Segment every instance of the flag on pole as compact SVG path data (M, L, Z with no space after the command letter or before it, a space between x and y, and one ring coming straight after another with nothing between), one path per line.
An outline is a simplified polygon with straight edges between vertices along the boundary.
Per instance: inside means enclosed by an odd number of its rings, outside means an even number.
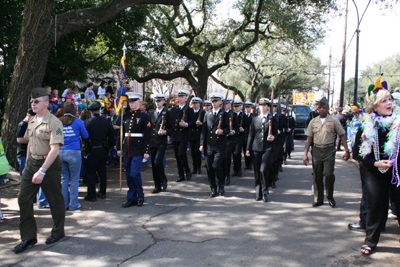
M118 76L118 87L115 102L115 107L116 115L117 113L118 115L122 105L125 101L127 101L126 92L126 81L125 62L126 57L124 54L122 58L121 57L121 62L119 71Z

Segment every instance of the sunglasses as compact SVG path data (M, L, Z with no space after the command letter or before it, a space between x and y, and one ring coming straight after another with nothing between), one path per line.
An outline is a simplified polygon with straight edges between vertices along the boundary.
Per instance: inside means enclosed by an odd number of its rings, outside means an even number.
M32 103L37 104L41 102L45 102L46 101L42 101L35 99L37 100L30 100L31 105Z

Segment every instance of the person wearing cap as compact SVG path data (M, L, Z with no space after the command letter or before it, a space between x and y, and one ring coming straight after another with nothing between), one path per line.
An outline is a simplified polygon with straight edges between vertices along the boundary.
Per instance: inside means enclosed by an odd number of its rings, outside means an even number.
M164 165L163 161L165 156L167 145L167 135L170 135L172 131L171 126L168 120L167 110L164 106L167 96L163 94L157 94L154 98L156 105L156 110L150 113L151 133L150 146L150 150L152 170L154 183L155 187L153 193L158 193L167 189L167 184L168 180L165 174Z
M87 194L84 199L84 200L92 202L96 201L97 197L101 199L106 199L107 179L107 172L106 165L108 157L108 153L111 147L115 146L115 141L113 129L105 117L100 116L100 112L101 104L97 101L93 101L88 108L91 114L91 118L85 121L84 124L89 136L84 142L86 148L84 154L84 163L87 181ZM99 191L96 195L96 189L97 175L99 178Z
M149 115L141 112L140 109L142 94L134 92L127 92L129 104L129 110L123 117L123 126L122 130L123 138L122 152L121 149L120 138L117 142L117 153L120 157L122 154L124 164L128 188L127 197L127 201L121 207L126 208L133 206L142 206L144 202L144 194L142 185L141 172L142 161L149 158L150 148L150 142L152 131L152 127ZM157 154L153 157L154 160L158 159ZM160 154L161 162L164 156Z
M343 108L342 107L338 107L337 110L338 113L335 115L334 116L341 124L345 132L347 132L347 121L345 117L342 112L343 112ZM342 139L338 138L337 143L337 151L341 151L341 140ZM347 136L347 134L344 135Z
M189 96L189 92L185 90L178 90L178 105L172 108L168 114L169 118L172 128L171 138L175 156L177 163L178 172L179 176L176 182L181 182L185 180L185 172L186 174L186 180L190 180L192 176L188 163L187 154L186 154L188 143L190 139L190 130L195 124L193 113L193 109L187 106L187 101ZM182 120L184 113L185 115L184 120Z
M18 202L20 209L20 222L19 226L21 235L22 242L13 249L14 253L19 253L23 251L37 243L37 229L33 211L33 204L35 200L35 196L41 186L46 195L49 203L53 221L53 226L50 237L46 239L46 244L51 244L57 242L64 237L64 228L65 216L64 201L61 189L61 163L58 155L60 148L64 143L62 123L53 115L48 111L49 97L45 88L33 88L31 95L31 108L36 114L28 123L24 138L29 140L27 147L27 159L25 168L21 178L20 191L18 198Z
M231 107L232 99L233 98L227 97L226 102L224 106L225 114L226 112L229 116L229 121L232 120L232 128L226 137L226 141L224 157L223 164L224 173L225 185L229 185L231 181L231 175L230 171L231 167L232 157L234 146L235 135L239 130L238 120L237 115L235 112L231 111ZM231 123L230 126L231 128Z
M234 138L233 159L233 176L242 176L241 158L243 147L243 145L245 141L246 131L248 134L248 132L250 125L248 124L248 120L246 120L246 116L242 110L243 106L243 102L240 100L235 100L234 103L234 110L237 118L238 124L238 131Z
M325 182L326 194L329 204L332 208L335 207L336 203L333 196L335 177L334 172L336 149L335 148L335 138L337 134L342 139L345 150L343 158L347 161L349 157L349 153L345 136L345 132L337 119L328 114L329 106L327 99L324 96L319 103L319 116L311 120L306 131L307 138L303 158L303 162L307 167L308 159L308 152L312 142L315 142L312 151L313 170L314 180L313 186L314 190L314 201L312 204L313 207L317 207L323 205L324 189L323 177L325 177Z
M204 118L200 142L200 151L206 151L207 172L208 178L210 184L211 192L209 196L212 198L219 195L223 196L225 192L224 187L225 179L224 181L223 164L223 158L225 151L225 140L230 131L229 128L229 114L223 111L221 105L224 98L222 94L217 93L209 95L212 102L212 110L206 113Z
M397 119L396 109L386 81L381 81L382 73L368 88L368 96L366 100L365 111L360 119L361 125L356 135L355 142L353 149L353 158L359 164L362 190L362 197L360 209L360 220L358 224L349 225L350 230L364 230L365 228L366 233L364 241L360 251L362 255L371 255L378 245L381 233L384 229L388 216L389 200L391 194L395 203L397 214L400 214L400 179L398 168L400 162L398 141L399 133Z
M251 170L252 168L252 157L246 155L247 143L249 132L249 131L253 116L252 112L252 108L255 106L254 103L250 102L251 101L246 101L245 104L245 115L244 120L245 118L246 123L249 127L248 126L247 131L245 127L245 134L243 146L243 151L245 162L245 169L247 170Z
M200 143L200 137L202 129L202 125L204 118L205 112L201 108L202 99L198 97L193 97L191 100L193 112L193 119L196 123L191 127L190 136L190 147L192 156L193 164L193 174L197 174L195 173L201 174L201 152L199 151Z
M253 118L250 129L246 151L247 156L253 155L253 159L252 163L254 168L256 201L264 200L262 201L267 203L269 191L268 188L271 183L272 185L272 176L271 169L273 153L273 148L274 140L276 140L278 134L277 123L276 119L270 113L270 104L269 100L265 98L261 98L259 102L260 111L259 115ZM271 129L269 123L271 122L272 129ZM272 134L269 134L270 129Z
M287 107L286 106L284 110L282 110L282 113L285 117L287 129L286 132L285 142L284 159L284 163L286 166L287 160L287 159L291 159L291 153L293 144L292 143L293 138L293 134L295 127L295 122L293 116L289 113L289 109L292 109L290 108L289 107L287 113L286 110Z
M394 90L394 93L392 93L392 97L397 100L400 100L400 88L398 87L397 86Z
M205 108L205 112L207 112L211 110L212 108L212 104L211 100L205 100L204 103Z
M284 144L286 135L287 127L287 122L285 117L280 111L280 107L277 106L281 104L279 104L277 99L273 99L273 117L277 120L278 130L278 136L274 143L274 147L273 152L274 153L273 160L273 174L271 182L272 189L276 187L276 182L279 178L279 172L283 172L282 163L283 165L283 160Z

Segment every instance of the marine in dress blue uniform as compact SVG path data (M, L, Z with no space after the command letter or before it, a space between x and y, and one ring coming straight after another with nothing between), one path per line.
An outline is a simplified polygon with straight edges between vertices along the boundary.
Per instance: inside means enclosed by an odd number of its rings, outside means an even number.
M142 96L141 94L134 92L127 92L130 110L123 117L123 129L122 127L123 140L122 153L120 150L120 141L117 142L117 153L119 156L123 155L123 160L128 188L127 197L127 201L121 206L124 208L130 207L135 205L142 206L144 202L144 196L142 184L141 173L142 160L149 157L151 129L150 116L140 111L140 100Z

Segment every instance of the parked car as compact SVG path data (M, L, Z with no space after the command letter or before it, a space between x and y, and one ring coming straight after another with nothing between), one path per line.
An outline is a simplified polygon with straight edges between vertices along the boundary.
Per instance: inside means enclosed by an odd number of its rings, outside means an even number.
M307 127L306 123L309 115L311 111L311 108L307 105L294 105L293 108L293 117L295 121L295 126L294 135L298 134L299 135L304 135L306 131Z

